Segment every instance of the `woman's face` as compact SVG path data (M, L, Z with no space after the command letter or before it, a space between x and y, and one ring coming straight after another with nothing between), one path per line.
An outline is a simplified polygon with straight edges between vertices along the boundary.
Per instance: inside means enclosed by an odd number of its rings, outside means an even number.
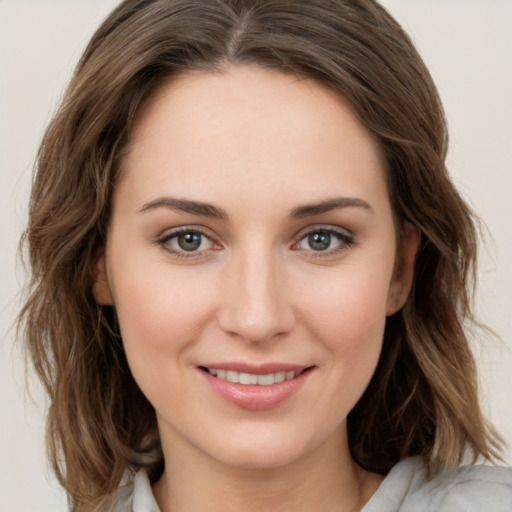
M377 143L341 99L314 82L263 69L243 66L230 68L224 73L195 72L179 77L162 88L139 116L114 194L112 215L105 255L97 264L98 276L94 290L98 303L115 305L128 361L135 380L155 408L164 449L204 456L229 465L249 467L278 467L314 453L322 447L346 439L346 417L368 385L380 355L386 315L394 313L403 303L408 292L417 237L411 228L398 245L385 175Z

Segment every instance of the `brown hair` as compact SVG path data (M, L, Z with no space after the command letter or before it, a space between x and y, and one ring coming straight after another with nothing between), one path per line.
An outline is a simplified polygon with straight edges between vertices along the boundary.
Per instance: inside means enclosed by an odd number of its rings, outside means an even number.
M46 132L39 151L30 204L29 224L24 237L32 272L30 294L20 316L20 327L29 353L50 397L47 436L50 458L74 508L93 504L110 493L133 471L145 465L156 478L163 464L154 411L135 383L127 366L113 308L99 306L92 297L92 267L106 240L111 195L135 115L160 84L178 73L193 69L222 72L231 63L253 64L316 80L347 98L360 119L378 139L386 159L391 199L398 225L412 224L421 232L421 245L416 262L414 285L404 308L387 320L383 351L373 379L348 418L349 438L353 457L363 468L385 474L401 457L421 454L430 468L460 464L468 448L475 457L497 458L501 440L484 421L478 404L475 366L464 330L465 321L472 320L471 301L476 259L476 235L474 217L451 183L446 170L447 132L442 107L432 79L407 35L385 9L372 0L125 0L112 12L93 37L79 63L63 101Z

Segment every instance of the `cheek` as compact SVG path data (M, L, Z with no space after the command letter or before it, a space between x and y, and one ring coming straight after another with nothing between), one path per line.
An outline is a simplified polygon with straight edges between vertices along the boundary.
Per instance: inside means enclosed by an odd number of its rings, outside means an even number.
M385 322L389 281L387 274L374 274L367 272L349 271L345 274L332 277L328 286L313 286L313 283L303 287L304 316L314 329L324 338L330 340L336 346L356 344L360 346L371 340L377 333L381 333Z
M148 368L156 374L166 371L164 361L180 359L187 349L197 337L210 317L214 307L212 287L205 287L200 272L191 273L184 270L171 272L169 266L159 262L139 264L135 261L125 261L119 258L111 281L115 284L114 291L114 301L120 325L125 351L133 373L136 377L148 372Z
M386 272L378 275L367 272L358 273L354 271L334 279L328 289L317 288L317 293L310 291L316 289L310 286L306 288L309 292L304 303L305 317L309 330L324 347L329 355L328 363L333 371L331 394L342 394L345 398L342 405L351 409L362 394L373 374L380 355L386 319L386 304L389 283Z

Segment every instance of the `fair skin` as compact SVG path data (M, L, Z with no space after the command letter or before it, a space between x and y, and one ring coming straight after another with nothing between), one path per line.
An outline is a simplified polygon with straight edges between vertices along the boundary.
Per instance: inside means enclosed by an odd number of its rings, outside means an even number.
M409 226L398 241L378 144L343 100L312 81L254 67L237 66L220 73L195 72L178 77L163 86L139 115L115 190L106 250L98 264L94 292L99 303L114 305L118 315L126 354L135 380L155 408L166 464L165 472L153 489L162 512L213 511L360 511L383 479L361 469L350 457L345 419L369 383L379 358L386 317L401 308L409 291L418 236ZM228 382L223 370L238 379L262 379L250 385Z

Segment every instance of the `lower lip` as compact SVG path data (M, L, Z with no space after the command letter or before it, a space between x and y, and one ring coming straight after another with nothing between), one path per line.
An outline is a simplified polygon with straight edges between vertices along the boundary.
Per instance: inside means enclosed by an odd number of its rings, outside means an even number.
M278 406L290 398L301 389L311 373L312 369L308 369L293 379L267 386L253 385L245 385L236 383L232 383L214 376L203 370L201 372L212 389L227 401L240 408L248 410L266 410L274 408Z

